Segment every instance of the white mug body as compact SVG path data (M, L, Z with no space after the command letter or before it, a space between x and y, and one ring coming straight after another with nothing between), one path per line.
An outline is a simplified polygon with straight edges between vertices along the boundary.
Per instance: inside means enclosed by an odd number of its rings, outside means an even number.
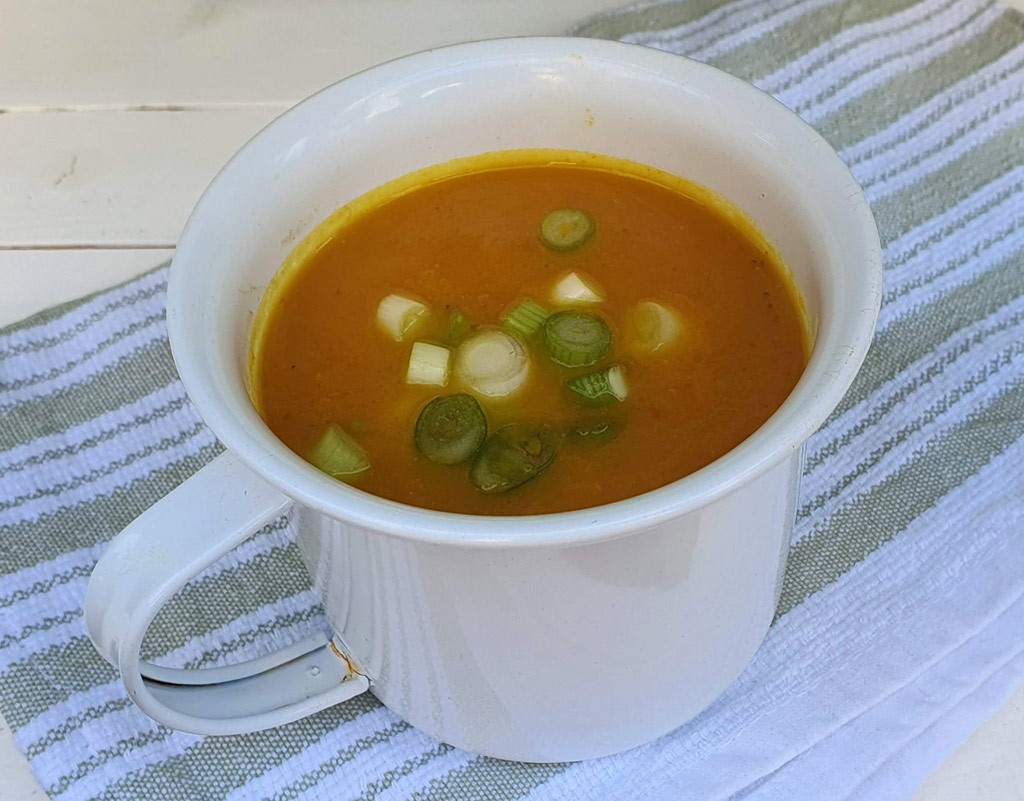
M728 495L691 512L617 538L587 544L523 549L491 549L437 544L386 536L303 508L299 512L299 545L340 647L370 680L371 692L403 718L442 741L478 753L519 761L564 762L611 754L650 741L696 715L724 691L750 662L774 615L794 516L800 460L795 456L781 462Z

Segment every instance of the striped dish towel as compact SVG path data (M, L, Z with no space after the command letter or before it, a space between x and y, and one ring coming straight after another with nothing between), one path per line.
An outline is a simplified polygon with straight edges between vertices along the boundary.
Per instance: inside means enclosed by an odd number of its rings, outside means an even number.
M173 370L163 323L166 268L94 297L46 312L0 334L0 708L45 790L58 799L276 799L602 799L905 799L928 773L1024 679L1024 326L1024 18L986 0L689 0L647 5L583 24L580 35L615 37L691 55L752 81L796 110L832 142L866 189L880 228L887 275L878 339L844 403L809 443L798 520L777 619L753 664L719 701L693 721L654 743L617 756L573 765L523 765L477 757L430 740L365 695L303 721L262 733L229 738L203 738L161 728L131 706L113 670L97 656L85 635L81 606L89 570L111 535L216 454L220 447L192 409ZM190 585L160 619L146 642L149 658L177 666L212 666L264 653L325 627L297 557L290 520L282 517Z

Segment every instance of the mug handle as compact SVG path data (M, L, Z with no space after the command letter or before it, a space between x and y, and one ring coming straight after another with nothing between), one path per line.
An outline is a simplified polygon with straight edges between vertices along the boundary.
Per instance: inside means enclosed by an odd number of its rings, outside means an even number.
M175 729L199 734L220 735L253 732L293 721L367 691L370 682L325 635L314 637L271 654L235 665L199 670L164 668L141 660L140 651L144 634L164 604L190 580L288 508L291 500L228 453L223 453L138 517L113 539L91 574L85 601L85 621L89 636L100 653L119 671L130 698L152 718Z

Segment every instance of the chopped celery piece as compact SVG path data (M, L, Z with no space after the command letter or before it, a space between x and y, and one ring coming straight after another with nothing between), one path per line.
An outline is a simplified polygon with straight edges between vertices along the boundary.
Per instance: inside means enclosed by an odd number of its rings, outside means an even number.
M585 243L594 233L596 229L596 222L590 214L580 209L559 209L549 213L542 221L539 232L542 243L549 248L556 251L568 251L576 249Z
M476 489L487 494L495 494L507 491L519 486L543 473L554 460L557 450L557 439L551 428L545 425L511 424L496 431L486 442L472 463L470 470L470 478Z
M544 343L549 355L554 362L566 367L581 367L595 364L607 355L611 347L612 338L610 329L604 320L595 315L572 311L562 311L551 315L544 324Z
M614 400L623 401L627 398L629 393L624 370L621 366L615 365L605 370L573 378L568 381L567 385L571 390L584 399L593 403L606 403Z
M532 337L540 330L550 313L539 304L530 299L523 299L501 315L501 319L508 331L528 339Z
M448 383L451 351L445 347L425 342L415 342L412 347L408 364L406 378L406 383L444 386Z
M592 278L582 276L574 271L560 279L553 289L552 294L552 300L556 306L565 306L602 303L606 298L604 293Z
M449 313L449 324L447 340L451 345L458 345L466 336L470 330L470 325L468 320L458 307L453 307Z
M377 311L377 321L382 330L396 341L401 341L414 336L429 322L430 310L426 305L413 299L397 294L385 296L379 303Z
M346 481L354 478L370 468L370 461L364 449L338 424L330 424L310 452L308 461L323 472L339 480Z
M430 460L445 465L451 465L466 461L478 451L487 436L487 419L477 400L466 393L437 397L426 405L418 417L415 425L414 440L417 449Z
M511 395L525 383L529 372L529 356L523 345L516 337L497 329L484 329L468 337L459 347L456 353L456 372L462 382L473 391L489 397L501 397Z
M633 349L643 352L654 353L666 348L678 338L682 330L682 323L679 313L669 306L655 301L642 301L634 306L630 313Z
M578 422L569 426L567 430L567 434L570 440L579 443L589 445L603 445L615 439L621 431L621 423L613 420L595 422Z

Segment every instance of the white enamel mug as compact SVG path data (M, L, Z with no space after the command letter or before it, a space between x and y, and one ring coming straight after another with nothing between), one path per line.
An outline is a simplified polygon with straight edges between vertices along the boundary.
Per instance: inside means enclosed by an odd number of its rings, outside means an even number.
M132 699L151 717L171 727L209 735L246 732L292 721L369 689L394 712L440 740L471 751L514 760L563 762L610 754L651 740L682 724L711 703L750 662L774 615L793 521L803 443L839 403L866 354L879 307L881 270L878 236L862 191L832 149L794 115L760 91L712 68L658 51L611 42L552 38L487 41L426 52L376 67L329 87L283 115L250 141L213 180L187 224L171 268L167 316L173 354L188 394L228 451L146 512L114 540L93 573L86 602L87 629L100 652L117 667ZM456 157L514 148L558 148L597 152L642 162L705 184L746 211L777 247L804 296L816 339L806 372L783 406L745 442L701 471L640 497L581 511L540 516L482 517L425 511L375 497L322 475L279 442L255 412L246 390L249 325L264 289L293 246L335 208L394 178ZM292 505L298 518L300 546L334 634L242 665L199 671L173 671L140 661L141 638L162 605L191 578Z

